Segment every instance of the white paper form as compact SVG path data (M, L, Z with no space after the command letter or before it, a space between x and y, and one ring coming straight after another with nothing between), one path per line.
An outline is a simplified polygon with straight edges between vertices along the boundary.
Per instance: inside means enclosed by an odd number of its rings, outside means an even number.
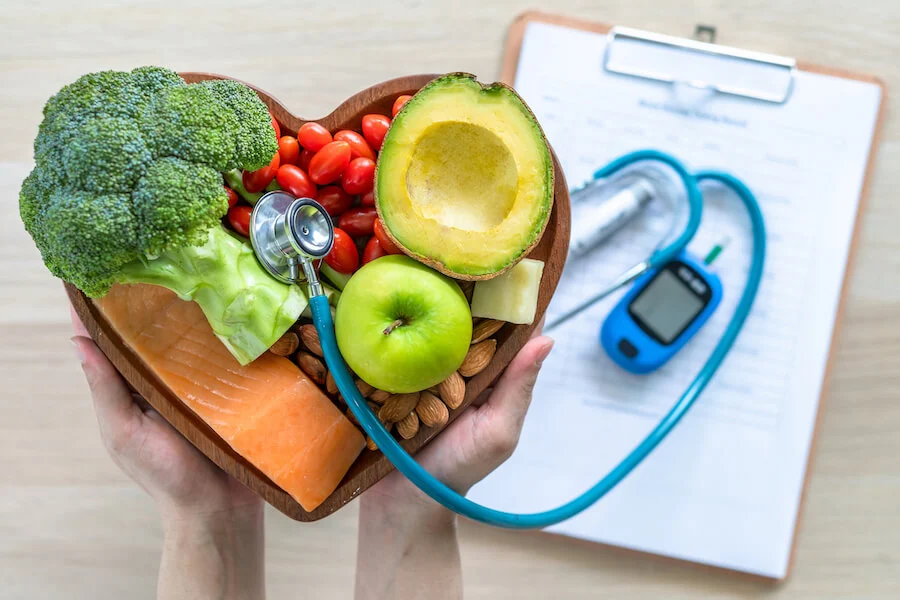
M538 117L573 189L599 167L627 152L649 147L672 153L691 169L720 168L740 177L758 196L766 222L768 248L764 279L753 310L730 355L688 415L646 461L594 507L549 531L777 578L786 574L804 477L861 188L880 101L879 86L799 71L792 97L783 105L721 95L688 107L675 101L672 86L602 71L605 35L540 23L528 24L514 85ZM729 236L731 243L713 265L725 288L721 306L689 345L658 372L641 376L628 374L609 361L599 344L600 326L621 292L550 333L558 343L544 365L515 455L469 493L472 499L500 509L527 512L551 508L581 493L604 475L652 429L696 375L730 319L746 278L750 255L749 224L739 200L715 186L708 187L702 226L688 250L702 258L715 243ZM667 206L658 205L587 257L568 264L547 316L548 321L593 294L628 267L647 256L672 219Z

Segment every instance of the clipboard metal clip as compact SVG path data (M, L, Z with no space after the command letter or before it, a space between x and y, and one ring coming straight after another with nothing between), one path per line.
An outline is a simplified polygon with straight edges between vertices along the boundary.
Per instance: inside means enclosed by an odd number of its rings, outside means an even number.
M695 89L779 104L785 104L793 91L797 68L795 59L714 44L715 28L703 26L703 32L698 26L697 37L702 33L710 42L682 38L624 27L614 27L608 32L602 67L609 72L677 85L685 85Z

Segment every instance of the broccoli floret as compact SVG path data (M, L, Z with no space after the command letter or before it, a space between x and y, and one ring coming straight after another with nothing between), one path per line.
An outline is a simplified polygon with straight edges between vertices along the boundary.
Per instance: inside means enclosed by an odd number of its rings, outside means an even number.
M79 189L100 194L130 192L152 163L152 156L135 121L120 117L99 117L87 121L75 128L65 145L62 155L69 184Z
M232 167L235 161L235 143L236 133L240 128L237 116L219 100L217 96L206 87L197 85L170 88L154 98L150 103L143 117L145 128L155 130L151 142L156 156L174 156L192 162L204 164L220 172Z
M278 151L278 142L271 131L257 127L247 127L246 123L254 124L270 118L267 108L260 102L256 93L248 87L234 80L210 80L198 84L209 89L222 103L233 111L237 117L239 124L235 141L235 163L224 171L241 164L245 170L256 170L269 164L274 153Z
M229 208L221 171L236 169L255 169L269 163L278 146L267 108L251 89L238 83L186 84L175 72L157 67L143 67L127 73L110 71L88 74L62 89L47 102L35 144L35 166L20 190L20 216L50 272L94 297L103 296L115 283L149 283L166 287L201 306L215 332L243 365L261 354L293 324L308 303L300 288L275 281L258 263L249 244L226 231L220 221Z
M155 256L171 248L203 244L207 238L209 229L219 224L222 216L228 209L228 200L222 182L222 175L207 166L192 164L177 158L163 158L153 164L149 171L138 183L133 193L134 211L141 225L139 244L141 251L146 255Z
M65 278L89 295L103 294L110 288L121 268L138 257L137 246L137 222L133 212L131 199L128 194L115 194L99 196L89 192L60 190L51 194L48 207L43 217L45 233L54 241L54 260L52 264L56 276Z

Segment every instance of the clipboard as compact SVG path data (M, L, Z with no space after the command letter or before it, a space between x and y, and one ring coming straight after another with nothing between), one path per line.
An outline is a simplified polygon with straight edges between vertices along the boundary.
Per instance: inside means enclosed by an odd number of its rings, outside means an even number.
M790 547L785 579L790 575L795 560L797 534L801 526L810 474L816 449L830 374L835 358L835 341L840 334L847 294L847 282L854 264L859 241L860 217L870 193L876 153L883 130L886 108L886 87L882 80L872 75L819 65L793 59L733 48L724 48L714 44L715 28L698 24L694 39L679 38L535 11L528 11L518 16L509 27L501 63L500 80L509 85L514 86L519 57L528 23L543 23L606 35L610 44L623 40L678 49L701 54L721 54L785 71L788 83L778 92L740 89L715 82L703 81L688 82L691 87L710 90L715 93L740 95L764 102L785 103L790 97L796 72L803 71L874 84L880 88L881 95L854 220L846 265L841 275L842 283L825 368L805 469ZM621 74L673 84L678 82L669 74L635 66L620 65L612 65ZM781 580L658 554L658 559L686 563L696 567L733 572L739 576L770 581ZM614 546L616 550L628 553L644 553L640 551ZM610 70L610 54L606 52L603 67ZM697 40L705 36L707 41Z

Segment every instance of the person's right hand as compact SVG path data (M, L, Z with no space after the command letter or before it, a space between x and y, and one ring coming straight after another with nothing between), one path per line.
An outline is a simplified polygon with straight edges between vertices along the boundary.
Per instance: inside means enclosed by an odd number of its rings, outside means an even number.
M91 338L73 310L72 319L76 335L72 340L91 390L102 440L113 461L155 500L162 517L165 539L160 569L158 594L160 598L199 598L216 597L261 599L265 595L263 554L264 530L263 503L262 499L214 465L139 397L130 392L121 376Z

